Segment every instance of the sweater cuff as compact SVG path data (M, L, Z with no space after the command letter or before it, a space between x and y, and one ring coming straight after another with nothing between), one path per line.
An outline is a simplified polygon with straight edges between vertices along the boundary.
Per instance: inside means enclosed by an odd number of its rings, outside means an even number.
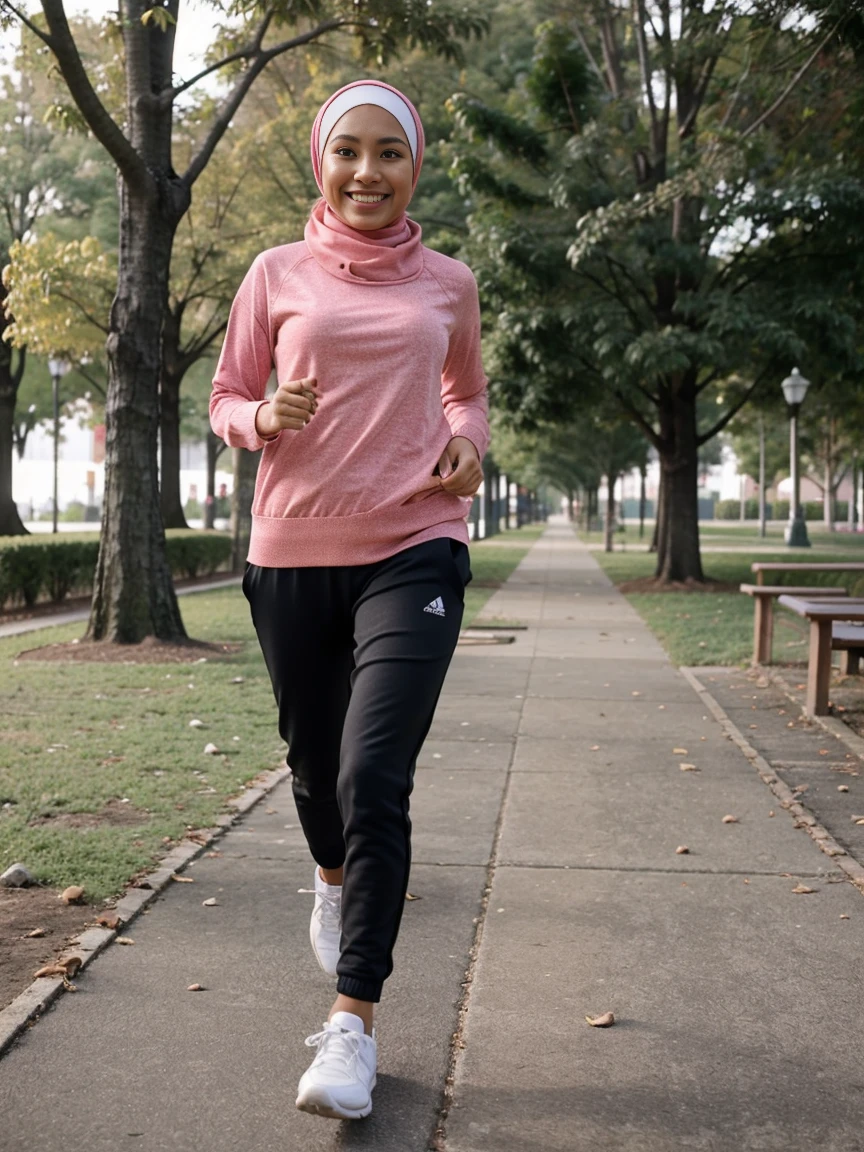
M267 444L277 439L281 434L281 430L275 437L265 438L258 433L255 422L257 413L262 406L269 401L250 401L242 403L234 410L231 420L231 437L228 442L234 446L240 446L252 451L260 450Z
M489 437L488 430L482 426L477 424L466 423L461 426L452 432L452 437L463 437L471 441L476 449L481 460L485 456L488 445Z

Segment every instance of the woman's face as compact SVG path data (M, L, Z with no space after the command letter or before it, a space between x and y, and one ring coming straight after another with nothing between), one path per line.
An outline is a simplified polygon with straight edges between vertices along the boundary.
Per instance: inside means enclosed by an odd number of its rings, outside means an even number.
M392 114L375 105L361 105L344 114L335 124L325 145L321 166L323 194L329 206L343 222L359 230L373 230L383 228L394 222L404 211L410 201L413 189L413 159L404 130Z

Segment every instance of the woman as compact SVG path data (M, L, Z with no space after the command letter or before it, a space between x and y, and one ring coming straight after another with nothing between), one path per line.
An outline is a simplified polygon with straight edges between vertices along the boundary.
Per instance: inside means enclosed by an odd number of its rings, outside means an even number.
M380 81L358 81L338 91L321 107L312 129L312 166L323 197L312 210L303 241L266 251L255 260L235 299L209 406L213 430L231 446L262 449L244 588L276 697L300 821L317 865L310 936L320 967L337 978L337 995L324 1030L306 1040L318 1053L299 1085L297 1108L333 1118L360 1118L370 1113L377 1048L372 1016L391 966L411 865L409 802L414 770L457 641L469 568L466 516L483 476L480 461L487 445L486 384L480 358L480 322L476 283L466 266L422 246L420 227L404 214L420 176L424 139L419 115L404 95ZM279 386L268 400L264 391L274 368Z

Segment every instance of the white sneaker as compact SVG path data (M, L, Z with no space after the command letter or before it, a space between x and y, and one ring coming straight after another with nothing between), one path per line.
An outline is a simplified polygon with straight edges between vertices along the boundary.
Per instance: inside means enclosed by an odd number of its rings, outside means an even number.
M296 1104L299 1110L334 1119L358 1119L368 1116L372 1109L371 1093L376 1083L377 1045L374 1029L371 1037L365 1034L363 1022L358 1016L347 1012L337 1012L325 1025L323 1031L308 1037L305 1044L318 1050L311 1066L300 1079Z
M310 921L310 939L313 950L320 966L328 975L335 976L340 953L341 935L341 886L327 884L322 878L316 865L315 874L315 887L311 889L299 889L299 893L314 894L316 898Z

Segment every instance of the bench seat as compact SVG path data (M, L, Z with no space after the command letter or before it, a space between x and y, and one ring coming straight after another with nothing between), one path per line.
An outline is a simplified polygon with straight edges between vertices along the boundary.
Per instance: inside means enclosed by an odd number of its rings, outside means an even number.
M861 656L864 652L864 625L849 624L836 621L832 625L832 649L841 651L840 672L844 675L855 675L859 674Z
M770 664L772 660L773 630L774 624L774 601L781 595L805 596L810 598L841 599L848 595L846 588L830 588L809 586L767 585L745 583L740 585L740 591L754 598L754 639L753 664Z

